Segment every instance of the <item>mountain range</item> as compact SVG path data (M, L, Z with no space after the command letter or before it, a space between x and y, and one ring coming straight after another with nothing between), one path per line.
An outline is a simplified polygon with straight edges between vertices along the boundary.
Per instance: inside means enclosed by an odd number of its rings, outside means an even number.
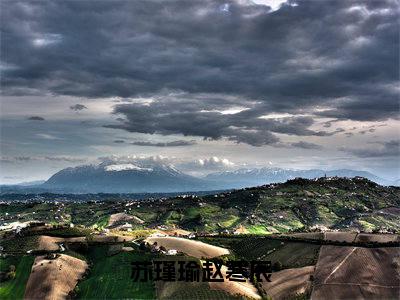
M233 171L228 171L210 174L206 176L206 180L223 182L227 185L231 186L231 188L239 188L262 185L272 183L284 182L290 179L299 178L311 179L323 177L334 177L332 176L349 178L356 177L363 177L382 185L396 185L396 182L392 182L379 177L369 172L346 169L329 170L327 171L318 169L302 170L296 170L277 168L271 168L265 167L263 168L259 168L241 169Z
M251 168L212 173L204 177L196 177L181 172L171 165L154 162L117 163L113 162L104 162L98 165L85 165L63 169L56 173L43 183L29 185L1 186L1 193L40 192L71 193L158 193L223 190L233 189L282 182L299 177L310 179L322 177L363 177L382 185L398 185L399 181L393 182L380 178L369 172L343 169L325 171L320 169L302 170L296 170L277 168Z

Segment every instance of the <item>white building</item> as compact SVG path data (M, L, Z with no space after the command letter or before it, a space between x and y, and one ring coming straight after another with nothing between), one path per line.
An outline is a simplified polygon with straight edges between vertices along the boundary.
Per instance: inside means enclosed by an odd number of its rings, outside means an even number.
M166 254L169 255L176 255L177 254L177 250L175 249L169 249Z

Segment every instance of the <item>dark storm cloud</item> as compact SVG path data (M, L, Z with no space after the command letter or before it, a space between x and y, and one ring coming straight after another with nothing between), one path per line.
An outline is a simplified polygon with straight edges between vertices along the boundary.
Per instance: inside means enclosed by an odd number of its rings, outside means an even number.
M301 141L299 142L291 143L292 148L293 147L305 149L319 150L323 148L322 146L312 143Z
M42 117L38 116L32 116L27 119L29 120L38 121L42 121L46 120Z
M150 103L136 103L115 105L114 114L124 115L125 119L119 120L120 124L109 124L104 127L122 129L132 132L167 135L176 134L182 134L186 136L197 136L212 140L224 138L239 143L245 143L256 146L279 143L279 139L275 134L281 134L305 136L329 136L340 132L344 129L338 129L331 132L310 130L309 127L314 124L313 118L308 116L292 116L280 118L264 118L265 112L262 104L252 101L246 102L248 108L236 113L224 113L225 110L240 102L236 97L196 94L197 95L183 93L177 94L171 94L160 95Z
M70 105L70 109L76 111L80 111L85 109L89 109L84 105L80 104L76 104L71 106Z
M106 127L123 129L132 132L167 135L176 134L182 134L186 136L198 136L213 140L224 138L239 143L246 143L255 146L259 146L277 143L279 140L274 133L279 133L291 135L311 136L312 135L322 136L331 135L337 132L330 133L323 131L316 132L307 128L314 123L312 117L288 117L277 119L262 119L263 111L258 110L257 107L233 114L224 114L214 110L216 107L206 101L193 101L193 98L185 100L180 95L178 101L175 97L167 96L148 104L137 103L135 104L122 104L115 107L114 114L122 114L126 117L125 121L119 124L114 124L106 125ZM220 109L228 104L221 99Z
M205 0L201 1L47 1L27 2L1 1L1 47L3 71L1 82L4 94L13 95L44 93L94 98L156 96L158 100L144 108L135 103L117 106L115 112L124 115L127 120L112 126L134 132L193 135L214 139L223 137L235 141L256 145L273 144L279 140L273 133L327 136L329 132L315 132L308 129L313 122L312 117L302 120L297 117L281 120L263 120L258 117L271 113L287 112L293 115L321 106L325 109L314 112L315 116L327 117L337 120L375 121L398 117L399 103L397 90L399 58L399 13L397 1L297 1L297 7L287 4L272 14L267 6L249 5L242 1ZM216 111L240 105L251 109L234 115L222 115ZM176 101L161 96L172 91L185 93L186 100L178 97ZM134 117L144 121L137 122Z
M378 147L368 148L340 148L340 150L345 152L350 153L358 157L399 157L400 155L400 141L398 140L390 140L392 141L384 142L375 142L377 143L374 143L379 145Z
M164 142L153 142L139 141L130 143L133 145L140 146L160 147L175 147L186 146L195 145L196 143L197 142L193 140L189 141L181 140L176 140L178 141Z

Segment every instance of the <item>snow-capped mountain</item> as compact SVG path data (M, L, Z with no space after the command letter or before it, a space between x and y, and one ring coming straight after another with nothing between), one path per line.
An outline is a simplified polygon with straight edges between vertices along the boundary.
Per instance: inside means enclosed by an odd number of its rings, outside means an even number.
M138 162L128 163L106 162L97 165L87 165L63 169L52 176L42 187L65 192L90 193L97 193L101 192L108 193L137 193L170 192L197 191L209 189L212 185L202 179L187 175L177 170L173 166L156 162Z
M112 164L114 165L109 165L104 168L106 171L113 172L123 171L128 170L132 170L148 172L152 172L153 170L153 168L145 168L139 167L133 164Z
M187 192L221 190L257 186L272 183L282 182L299 177L311 179L326 176L352 177L361 176L383 185L396 185L396 183L382 179L368 172L343 169L327 171L317 169L307 170L294 170L279 168L252 168L213 173L201 178L195 177L181 172L172 165L161 159L135 159L131 160L107 160L97 165L86 165L63 169L55 174L43 184L31 187L43 191L59 193L154 193ZM21 191L23 187L19 188L2 187L2 190L8 191L12 190Z

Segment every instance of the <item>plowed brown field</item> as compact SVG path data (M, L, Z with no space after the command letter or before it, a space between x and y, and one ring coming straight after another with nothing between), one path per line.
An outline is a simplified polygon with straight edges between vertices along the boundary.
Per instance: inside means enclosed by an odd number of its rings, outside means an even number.
M357 235L356 241L359 242L376 242L381 243L396 242L400 242L400 236L397 234L373 234L361 233Z
M307 266L307 267L287 269L277 272L272 273L271 282L263 281L262 286L267 293L273 300L280 299L287 299L292 298L298 294L302 294L306 292L311 290L311 283L310 278L314 271L316 266Z
M350 243L355 241L357 234L356 232L325 232L324 235L324 240L331 241L346 242Z
M152 245L155 242L157 242L158 246L163 246L167 249L176 249L176 250L187 254L194 257L199 258L205 257L208 258L219 256L230 253L228 249L216 246L211 245L198 241L175 237L150 237L145 240Z
M399 260L399 249L394 247L382 248L362 248L354 247L322 246L315 274L314 288L312 294L312 299L351 299L366 298L381 299L383 298L398 299L400 291Z
M85 261L66 255L61 255L55 259L46 259L45 256L40 256L36 257L25 291L24 299L43 299L45 300L66 299L69 292L74 289L78 281L84 273L87 267L87 263Z

